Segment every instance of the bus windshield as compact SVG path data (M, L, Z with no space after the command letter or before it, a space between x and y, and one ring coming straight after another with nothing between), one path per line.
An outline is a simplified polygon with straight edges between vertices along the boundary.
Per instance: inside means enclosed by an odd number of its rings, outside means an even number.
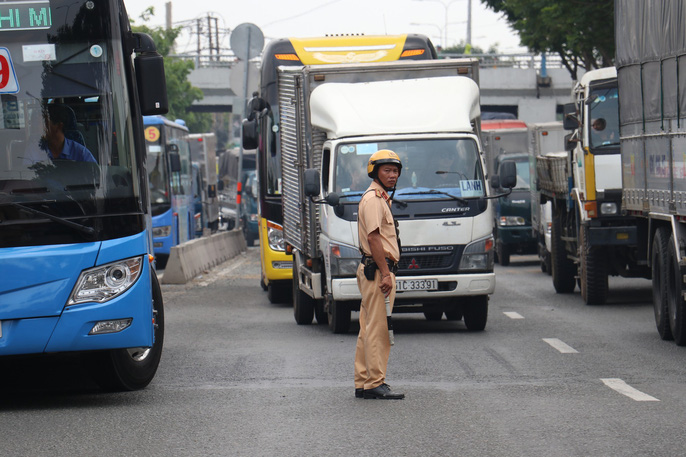
M95 239L109 239L139 232L142 226L141 193L134 150L131 114L126 108L129 96L125 80L121 75L130 65L124 59L119 28L112 20L111 2L100 0L11 1L11 21L3 17L0 50L0 208L0 246L70 243L83 240L84 232ZM75 230L64 219L91 230Z
M453 196L464 198L485 196L485 185L476 142L470 138L460 139L423 139L366 143L354 143L342 144L337 147L334 189L339 195L349 197L343 201L351 202L358 201L361 195L369 186L371 182L366 170L369 157L378 150L389 149L397 153L402 161L402 171L396 187L396 196L405 200L438 199L449 199Z

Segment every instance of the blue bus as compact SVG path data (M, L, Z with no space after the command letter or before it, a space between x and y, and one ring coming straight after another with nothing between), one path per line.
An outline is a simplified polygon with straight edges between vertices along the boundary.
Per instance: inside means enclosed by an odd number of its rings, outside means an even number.
M195 232L195 212L191 156L187 128L182 121L171 121L160 115L143 117L147 157L147 168L151 198L153 245L158 267L165 267L172 247L194 238Z
M132 33L122 0L53 0L4 3L3 16L11 15L13 20L3 22L0 50L0 259L0 359L31 354L80 353L88 370L106 390L133 390L143 388L154 378L160 360L164 336L163 300L153 263L149 191L146 170L142 114L164 114L167 108L163 61L149 35Z

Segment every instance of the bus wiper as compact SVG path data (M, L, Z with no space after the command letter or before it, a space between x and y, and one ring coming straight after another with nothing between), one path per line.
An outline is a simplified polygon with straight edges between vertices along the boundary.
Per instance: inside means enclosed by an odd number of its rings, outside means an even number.
M403 195L444 195L465 205L467 205L470 203L466 199L451 194L446 192L433 189L429 189L431 190L425 191L403 193Z
M74 229L89 236L95 235L95 229L70 221L66 219L43 212L23 205L15 202L7 202L4 204L7 204L19 209L19 210L27 212L31 214L40 216Z

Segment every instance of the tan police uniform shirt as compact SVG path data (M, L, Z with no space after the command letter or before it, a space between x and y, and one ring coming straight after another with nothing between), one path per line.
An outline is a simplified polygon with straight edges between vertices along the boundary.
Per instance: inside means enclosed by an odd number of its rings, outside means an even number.
M364 254L371 257L371 250L367 236L377 229L379 229L386 258L391 258L394 262L398 262L400 256L393 217L390 207L390 200L388 194L379 183L373 181L369 187L367 192L362 197L358 207L358 233L360 246Z

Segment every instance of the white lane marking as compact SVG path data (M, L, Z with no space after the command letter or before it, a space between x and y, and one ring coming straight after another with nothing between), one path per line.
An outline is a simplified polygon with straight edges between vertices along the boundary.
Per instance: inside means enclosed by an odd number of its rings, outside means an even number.
M602 379L601 380L604 384L617 392L630 398L636 401L661 401L630 386L624 381L618 378L608 378Z
M512 319L524 319L524 317L523 316L516 312L504 312L504 314L508 317Z
M550 345L561 353L578 353L578 351L573 348L560 340L555 338L543 338L543 341Z

